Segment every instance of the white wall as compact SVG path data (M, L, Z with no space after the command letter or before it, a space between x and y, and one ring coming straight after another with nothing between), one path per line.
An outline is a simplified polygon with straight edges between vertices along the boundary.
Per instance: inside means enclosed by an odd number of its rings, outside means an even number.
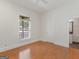
M78 4L79 0L73 0L69 2L65 5L62 5L62 7L58 9L56 9L44 14L44 17L42 18L43 22L42 25L45 25L41 28L43 28L42 34L43 32L43 37L41 38L46 38L44 40L56 43L57 44L67 47L69 47L69 32L68 34L69 30L69 22L68 24L69 21L68 20L72 18L77 17L79 16L79 2Z
M0 0L0 50L1 50L14 47L19 46L23 44L24 44L28 43L32 41L37 41L35 40L41 38L43 40L52 42L56 44L58 44L62 46L69 47L69 26L68 22L70 21L67 21L71 18L76 17L74 16L79 16L79 6L78 8L79 2L78 4L79 0L74 0L73 2L73 0L69 2L67 3L69 4L63 5L62 6L62 7L51 11L41 15L39 15L36 13L27 9L23 8L12 3L7 2L9 1L4 0ZM24 15L29 16L31 17L32 25L32 36L31 40L25 40L23 41L24 40L19 40L18 37L18 25L17 27L18 23L18 19L19 21L18 16L20 15ZM41 37L40 35L41 33Z
M15 4L11 3L6 0L0 0L0 50L1 50L14 47L22 45L28 43L32 41L36 41L34 40L39 39L39 34L40 28L39 21L39 17L37 16L40 16L36 13L27 9L21 7ZM18 23L19 17L19 15L29 16L31 19L32 24L32 28L31 33L32 31L32 35L31 39L26 40L22 41L24 40L19 40L18 37L19 33L18 35L19 31L18 33L18 25L19 21Z

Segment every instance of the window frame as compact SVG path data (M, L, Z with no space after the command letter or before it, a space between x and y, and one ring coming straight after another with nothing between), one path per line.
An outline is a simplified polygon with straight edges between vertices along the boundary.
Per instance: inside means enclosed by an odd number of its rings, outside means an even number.
M30 17L27 17L27 16L22 16L22 15L19 16L19 39L21 39L21 40L30 39L31 38L31 20L30 20ZM28 18L28 20L25 20L29 22L29 27L28 27L28 30L24 30L22 31L22 29L24 29L24 28L20 29L20 23L21 21L26 21L22 19L22 17ZM27 35L27 37L25 37L25 34ZM27 32L26 34L25 32ZM23 32L21 33L21 32ZM23 33L23 34L22 34Z

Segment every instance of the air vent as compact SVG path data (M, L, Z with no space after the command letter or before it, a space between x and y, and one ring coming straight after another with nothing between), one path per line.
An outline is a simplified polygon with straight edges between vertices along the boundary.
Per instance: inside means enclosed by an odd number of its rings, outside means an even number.
M6 56L0 56L0 59L8 59L8 57Z

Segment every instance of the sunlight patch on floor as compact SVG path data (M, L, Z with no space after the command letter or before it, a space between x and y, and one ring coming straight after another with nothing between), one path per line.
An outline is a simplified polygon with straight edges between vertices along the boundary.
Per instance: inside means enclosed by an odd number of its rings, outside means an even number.
M30 49L25 49L27 50L22 50L19 54L19 59L30 59Z

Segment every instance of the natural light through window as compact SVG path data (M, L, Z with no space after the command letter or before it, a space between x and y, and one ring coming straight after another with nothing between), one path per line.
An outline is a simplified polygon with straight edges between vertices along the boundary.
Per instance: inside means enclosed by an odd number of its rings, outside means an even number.
M23 16L20 15L19 18L19 39L30 39L31 37L31 31L30 33L31 29L31 22L29 17Z

